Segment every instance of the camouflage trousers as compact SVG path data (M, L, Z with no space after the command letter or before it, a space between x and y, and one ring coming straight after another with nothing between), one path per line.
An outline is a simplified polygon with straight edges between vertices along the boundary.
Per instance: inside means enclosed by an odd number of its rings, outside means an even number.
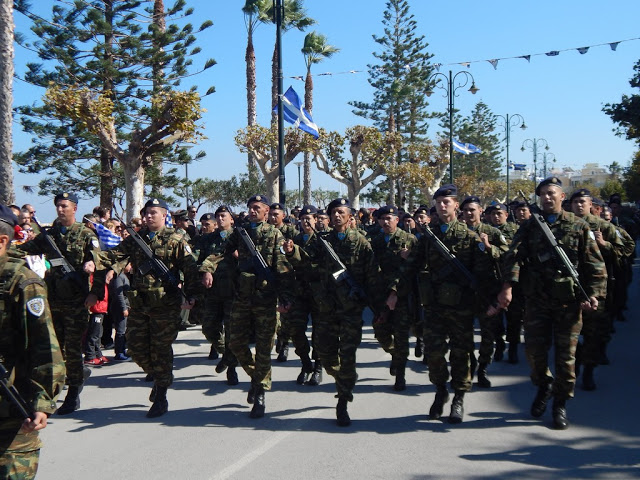
M89 325L89 312L87 308L80 304L63 304L55 303L51 305L51 310L54 328L64 357L69 386L80 386L84 383L83 370L83 337Z
M338 307L335 311L319 313L316 321L314 318L314 347L323 366L329 375L334 376L338 398L343 398L349 401L353 400L353 389L358 377L356 371L356 351L361 342L363 322L362 317L363 308L355 304L344 307Z
M165 304L143 309L132 308L127 321L127 330L126 337L128 350L135 363L141 367L145 373L153 376L156 385L162 387L169 387L173 380L172 374L173 364L173 352L172 345L178 334L181 317L180 318L181 309L179 303L169 305Z
M4 480L18 480L31 479L35 478L37 472L41 445L38 432L20 433L20 428L24 420L15 418L2 418L0 421L0 478Z
M546 384L553 384L553 393L556 398L562 399L573 398L576 380L575 371L575 354L579 336L582 326L582 319L581 312L577 303L566 306L560 305L552 301L543 301L536 298L527 300L524 322L525 334L525 351L531 370L531 379L534 385L539 386ZM554 346L555 368L555 380L549 369L548 360L548 355L552 345Z
M252 297L246 297L236 296L232 305L230 320L228 327L229 335L229 347L239 363L250 378L254 386L261 385L266 390L271 390L271 352L273 348L277 322L275 297L264 301L258 301ZM255 356L251 351L250 346L251 340L255 335Z
M520 343L521 332L525 310L525 300L518 283L513 288L513 298L508 309L505 313L506 319L506 339L508 343L516 345Z
M281 321L286 329L284 332L285 338L291 338L295 347L295 353L301 358L308 357L311 351L311 345L306 333L310 318L315 319L318 314L315 310L312 302L301 297L297 297L290 311L285 314L281 314ZM315 328L312 331L312 340L315 346ZM314 350L314 358L317 354L315 348Z
M499 333L503 327L503 316L502 312L497 315L490 317L488 317L484 314L479 315L479 321L481 340L479 349L478 362L481 364L490 364L492 360L495 349L495 344L496 338L500 335Z
M398 299L395 310L391 311L386 320L379 322L374 322L373 327L375 336L384 351L391 354L393 364L399 366L405 364L409 355L409 335L411 320L408 298L402 297Z
M581 333L583 338L583 342L581 354L581 360L584 365L591 366L595 366L599 364L602 348L610 339L611 324L610 322L611 314L607 309L604 300L599 300L598 309L592 312L582 312L582 328Z
M429 311L429 316L424 333L424 339L428 364L430 381L435 385L444 385L451 377L451 386L455 391L471 391L470 358L470 347L473 343L473 313L469 311L456 309L435 304ZM449 358L451 366L451 376L448 371L446 356L448 350L450 350Z
M196 314L202 326L202 332L205 337L215 348L218 353L225 354L225 330L224 326L229 322L233 300L231 297L226 299L215 296L208 291L205 295L204 301L198 309Z

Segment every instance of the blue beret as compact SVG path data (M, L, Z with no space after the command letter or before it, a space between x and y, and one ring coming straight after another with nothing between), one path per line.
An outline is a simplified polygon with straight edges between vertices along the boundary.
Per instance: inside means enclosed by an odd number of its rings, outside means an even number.
M576 191L572 194L569 200L571 203L575 198L586 197L591 197L591 192L587 189L582 188Z
M378 216L380 216L388 214L397 216L399 215L399 211L397 207L393 205L386 205L378 209Z
M524 207L528 207L527 203L523 200L512 200L514 201L510 202L510 207L514 210L518 208Z
M621 195L617 193L615 193L611 195L608 203L610 204L608 205L615 204L621 205L622 202Z
M473 203L481 204L479 197L475 196L467 196L462 202L460 206L460 208L463 208L466 204Z
M562 188L562 183L561 181L558 177L552 176L541 181L538 185L535 190L535 194L539 196L541 188L548 185L552 185Z
M226 212L230 214L234 214L233 213L230 207L226 205L221 205L215 210L214 215L216 216L220 213Z
M433 198L434 199L438 198L439 197L456 197L458 193L457 191L457 187L455 185L451 184L447 184L442 186L434 193Z
M18 225L19 223L18 219L11 209L4 205L0 205L0 221L9 224L12 228Z
M164 208L162 209L169 210L168 204L163 200L161 199L155 198L151 198L144 204L144 209L151 207Z
M328 215L331 215L332 210L337 207L349 207L350 209L350 203L348 199L342 198L338 198L329 203L326 210Z
M318 211L318 210L315 206L311 205L304 205L300 211L299 214L299 218L303 216L304 215L309 215L309 214L313 215L317 215Z
M270 202L268 197L264 195L256 194L249 198L247 202L247 206L248 206L252 203L257 202L262 203L268 206L270 205Z
M325 209L318 209L317 211L317 215L325 215L326 217L327 213Z
M432 215L437 213L436 207L434 206L429 209L429 215Z
M211 213L206 213L201 216L199 221L202 222L211 220L215 220L215 214Z
M415 210L414 215L423 214L429 214L429 211L430 207L426 205L421 205Z
M78 204L78 198L76 194L68 192L64 192L57 194L54 198L54 205L56 205L59 200L67 200L72 202L76 204Z
M280 210L285 211L285 208L283 204L279 203L274 203L270 205L270 210Z
M497 210L504 211L508 213L508 209L507 209L506 205L503 204L498 202L493 202L491 205L492 212L493 210Z
M595 197L591 199L594 205L601 207L605 206L605 205L604 201L599 198Z

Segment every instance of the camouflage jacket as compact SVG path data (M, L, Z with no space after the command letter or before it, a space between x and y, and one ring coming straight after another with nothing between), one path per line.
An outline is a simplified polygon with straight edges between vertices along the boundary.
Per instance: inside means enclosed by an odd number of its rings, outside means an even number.
M507 244L511 244L516 233L519 227L516 223L511 222L507 222L501 225L490 225L492 226L500 231L506 240Z
M502 256L508 251L508 244L506 239L500 230L485 223L481 223L474 228L470 227L468 228L478 234L484 233L487 234L489 242L491 246L490 252L493 269L493 278L498 282L502 280L501 267ZM501 285L496 285L497 290Z
M232 297L234 292L233 285L236 275L237 261L235 257L231 256L225 256L226 243L233 232L231 229L226 231L215 231L211 233L202 235L197 238L199 253L197 262L201 273L207 272L212 274L214 279L212 288L206 291L209 293L221 297L228 298Z
M83 301L89 289L89 276L83 272L83 266L86 261L93 259L93 254L100 251L98 238L93 231L80 222L74 222L71 226L64 228L57 224L47 230L48 234L54 241L63 255L75 271L65 276L59 267L53 267L47 271L46 280L49 291L49 299L52 304ZM37 255L44 254L49 260L58 256L49 245L43 231L32 240L16 247L30 255Z
M47 298L46 288L42 280L27 267L24 261L6 256L0 257L0 332L0 360L9 373L9 383L14 385L26 401L30 403L35 411L51 414L56 411L56 400L64 385L65 375L65 365L53 326ZM0 395L0 417L17 416L15 409L11 408L8 400Z
M414 235L398 228L393 234L388 235L383 232L375 236L371 241L371 245L377 262L381 271L379 278L378 294L386 299L386 297L392 290L397 292L398 296L407 296L411 290L411 283L406 281L403 277L398 277L397 273L402 264L406 261L401 256L402 249L412 250L417 245L418 241Z
M296 281L298 285L298 291L307 287L313 284L317 289L321 278L321 271L319 267L319 263L323 257L324 251L315 233L308 235L300 233L293 239L294 243L294 252L287 256L287 260L294 266Z
M618 258L624 255L624 244L621 236L617 233L614 225L607 221L590 213L581 218L589 225L592 232L601 232L604 240L604 245L597 245L602 255L604 260L607 265L612 264L617 261Z
M183 290L188 298L196 298L201 294L202 289L197 266L190 247L184 237L171 228L163 227L153 235L146 229L139 230L139 235L149 246L155 257L163 262L176 279L184 278ZM96 254L94 259L97 270L113 269L118 275L130 261L132 265L130 276L131 289L130 294L134 296L136 291L149 292L160 292L159 296L166 294L170 295L175 303L181 302L181 294L176 288L169 285L164 285L162 281L154 276L152 270L143 275L141 270L147 263L147 258L132 236L126 238L117 246L112 249ZM100 286L100 276L96 275L92 291L101 299L100 289L104 290L104 285Z
M286 240L292 240L298 235L299 231L294 225L285 223L280 227L278 229Z
M547 240L531 218L523 223L517 233L504 259L503 273L505 282L521 284L524 295L563 304L574 301L579 301L575 286L569 276L562 268ZM549 225L551 231L571 262L578 271L581 284L589 296L604 298L606 294L606 282L607 276L603 259L596 243L595 238L587 223L570 212L562 211L558 216L555 222Z

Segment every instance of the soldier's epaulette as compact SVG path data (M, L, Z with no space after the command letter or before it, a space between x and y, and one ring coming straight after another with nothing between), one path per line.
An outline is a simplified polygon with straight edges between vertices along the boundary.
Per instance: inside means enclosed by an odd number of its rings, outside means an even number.
M38 276L34 274L34 275L35 276L26 278L23 280L18 284L18 289L23 290L30 285L38 285L44 287L45 287L45 284L43 280Z

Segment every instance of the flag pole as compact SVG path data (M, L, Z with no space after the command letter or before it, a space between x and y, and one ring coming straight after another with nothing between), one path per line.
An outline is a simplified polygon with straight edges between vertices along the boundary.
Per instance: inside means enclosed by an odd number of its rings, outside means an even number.
M284 154L284 117L282 97L283 93L282 47L281 39L282 35L282 26L283 8L282 0L275 0L276 39L277 57L277 67L278 73L277 86L278 108L278 160L279 182L279 201L284 207L286 204L286 196Z

